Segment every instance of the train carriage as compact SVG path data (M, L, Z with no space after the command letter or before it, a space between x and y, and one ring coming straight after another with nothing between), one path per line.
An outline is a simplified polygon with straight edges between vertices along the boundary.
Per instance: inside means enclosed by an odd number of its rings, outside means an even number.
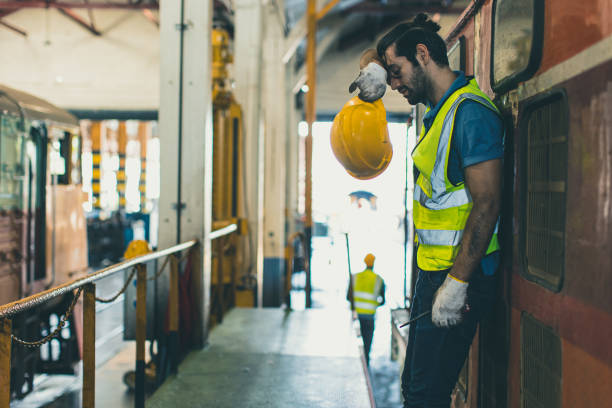
M81 141L77 119L71 114L29 94L4 86L0 86L0 304L6 304L68 281L88 271L85 216L82 204L84 200L81 184ZM33 376L37 372L72 372L72 364L79 359L75 321L71 318L61 336L39 349L13 348L13 359L20 364L12 364L11 389L19 398L32 389ZM41 307L20 315L14 322L14 335L25 339L37 339L52 331L72 300L72 295L57 298Z
M530 0L473 1L462 15L447 38L450 65L476 77L481 87L500 108L506 125L504 191L501 230L503 258L498 287L499 300L490 320L481 326L453 396L453 407L600 407L609 405L608 391L612 386L612 276L609 269L612 262L612 203L610 196L612 181L612 3L592 0L582 2Z

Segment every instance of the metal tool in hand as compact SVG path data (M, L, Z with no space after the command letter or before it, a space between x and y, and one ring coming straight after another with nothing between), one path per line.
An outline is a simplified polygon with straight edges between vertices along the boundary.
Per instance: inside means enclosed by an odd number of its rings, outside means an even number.
M409 320L409 321L399 326L401 328L406 326L432 313L430 312L432 311L426 311ZM470 307L468 303L462 308L462 313L466 313L470 311Z
M426 311L409 320L409 321L399 326L401 328L406 326L432 313L431 312L431 311Z

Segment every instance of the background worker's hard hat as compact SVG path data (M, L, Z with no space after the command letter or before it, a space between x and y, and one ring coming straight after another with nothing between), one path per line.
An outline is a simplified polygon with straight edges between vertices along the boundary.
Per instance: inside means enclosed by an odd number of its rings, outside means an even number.
M373 266L375 260L375 256L372 254L370 253L365 256L364 261L366 265L366 266L371 267Z
M334 119L330 136L333 153L349 174L356 178L364 180L376 177L386 169L392 157L392 146L390 142L388 133L385 107L380 99L373 102L364 102L356 96L347 102Z

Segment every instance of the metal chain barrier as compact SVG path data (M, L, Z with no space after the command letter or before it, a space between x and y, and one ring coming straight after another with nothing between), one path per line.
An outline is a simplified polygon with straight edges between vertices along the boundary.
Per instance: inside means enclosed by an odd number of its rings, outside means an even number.
M151 277L146 280L149 280L150 281L158 279L161 275L165 269L167 265L170 258L171 257L175 255L168 255L165 260L161 267L154 276Z
M192 250L190 248L185 255L179 259L178 263L179 265L184 261L190 256Z
M137 270L136 267L133 267L129 277L128 278L125 283L121 290L115 295L113 297L106 299L95 297L95 301L102 303L110 303L114 301L123 293L124 293L127 288L132 280Z
M34 348L39 347L48 342L59 335L72 313L78 299L82 293L83 287L80 287L67 310L60 320L57 327L52 333L37 341L26 341L11 334L11 338L17 343L27 347ZM99 297L95 297L95 301L102 303L110 303L116 300L120 295L126 291L135 274L137 271L137 267L133 267L131 272L123 287L119 292L110 298L105 299ZM171 257L176 256L172 254L168 256L155 276L147 279L150 280L155 280L161 276L167 265ZM178 261L179 264L188 258L191 253L189 249L186 254Z
M37 341L26 341L15 336L11 333L11 338L17 343L30 348L35 348L40 346L48 342L52 339L58 336L65 324L68 319L72 313L77 301L81 294L83 287L80 287L77 292L67 310L60 320L57 327L53 332L41 339Z

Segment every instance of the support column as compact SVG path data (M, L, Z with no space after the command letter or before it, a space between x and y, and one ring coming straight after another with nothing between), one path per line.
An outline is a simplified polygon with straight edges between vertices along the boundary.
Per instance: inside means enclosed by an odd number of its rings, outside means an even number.
M264 253L263 306L274 307L280 306L283 300L285 264L284 251L285 247L286 211L286 195L287 131L286 127L287 119L287 110L285 84L285 65L282 60L284 44L284 30L279 20L278 9L283 10L283 0L278 5L268 3L264 10L264 30L263 69L264 75L263 82L264 86L262 97L265 125L265 147L264 196Z
M311 308L311 273L312 231L313 224L312 215L312 147L313 141L312 128L313 124L316 119L316 29L317 25L316 20L316 0L308 0L307 11L307 44L306 53L307 75L307 84L309 89L306 95L306 119L308 123L308 134L305 141L305 159L306 163L305 176L305 229L307 253L305 255L308 259L306 271L306 307Z
M257 306L261 307L263 303L263 196L264 180L263 176L264 162L264 145L263 122L261 105L262 101L262 64L263 12L260 0L234 0L235 11L234 62L235 91L236 99L243 106L245 131L244 138L244 155L243 159L244 167L243 183L245 187L244 196L244 214L248 221L250 246L251 250L247 257L247 273L256 276L257 286Z
M192 274L194 297L199 315L195 327L196 344L201 347L205 345L210 307L210 238L212 202L212 103L211 61L212 0L160 1L160 34L161 48L160 71L161 77L159 118L161 161L161 191L159 205L159 247L163 248L195 238L200 240L199 254L194 259ZM167 278L158 284L163 287L163 293L167 293L168 283Z
M285 69L286 85L285 84L286 105L286 133L287 137L286 150L286 176L285 180L286 188L286 213L287 221L286 236L288 237L297 232L298 203L299 191L298 187L299 177L299 148L300 138L298 134L298 127L300 119L295 103L295 94L293 93L292 86L295 82L295 75L292 69ZM287 64L288 68L294 66L294 57Z

